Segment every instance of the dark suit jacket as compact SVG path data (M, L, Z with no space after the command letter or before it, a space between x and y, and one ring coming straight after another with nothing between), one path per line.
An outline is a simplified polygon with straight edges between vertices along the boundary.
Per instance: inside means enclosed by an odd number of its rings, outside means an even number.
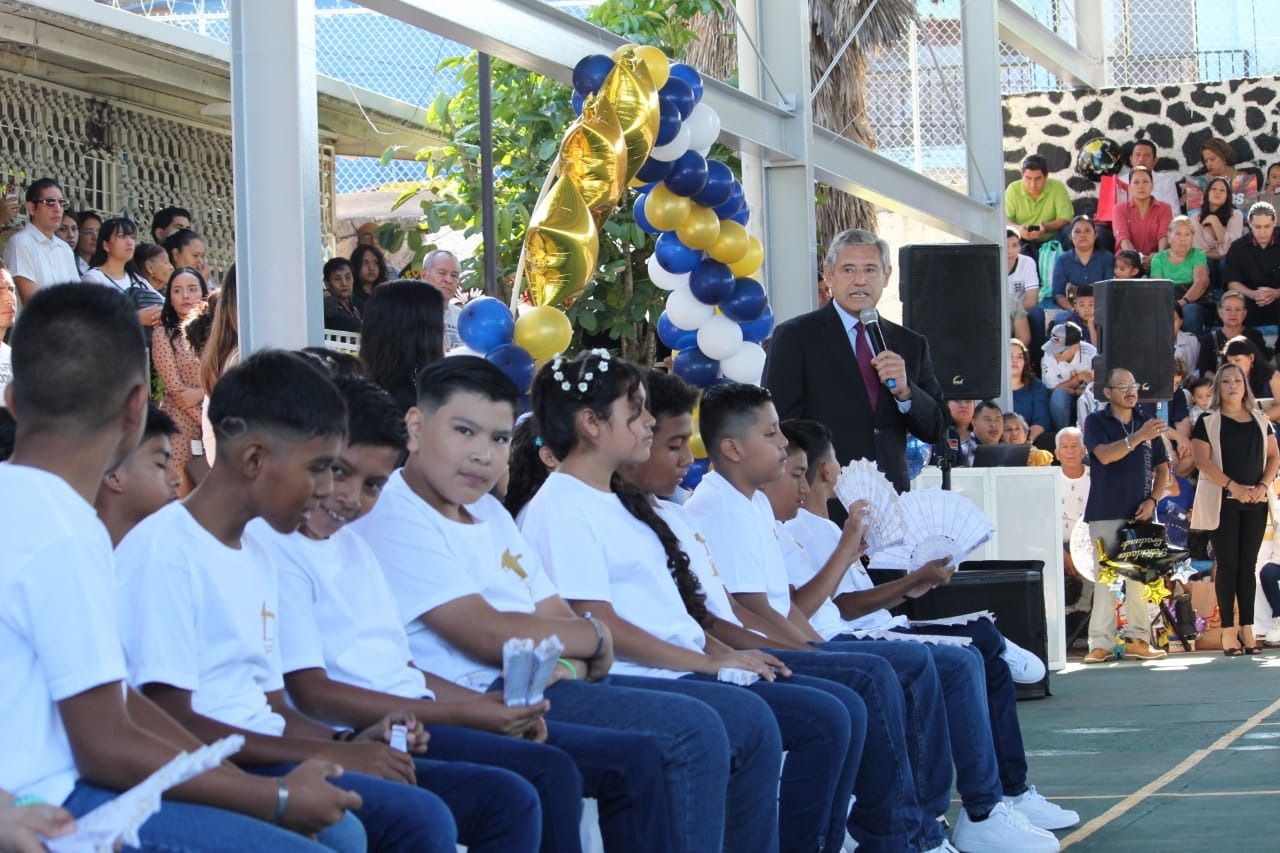
M842 465L856 458L872 459L900 492L908 488L906 441L908 431L929 444L938 443L948 424L940 386L934 375L927 341L921 336L882 318L880 322L888 349L903 357L912 391L911 411L902 415L888 389L882 387L878 409L873 413L851 343L833 303L823 308L789 320L775 329L765 370L765 385L772 392L780 418L805 418L820 421L832 431L835 454Z

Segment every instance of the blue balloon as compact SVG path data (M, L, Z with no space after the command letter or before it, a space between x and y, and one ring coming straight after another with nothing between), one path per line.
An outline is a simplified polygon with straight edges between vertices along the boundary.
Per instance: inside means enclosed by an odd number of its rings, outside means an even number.
M704 88L702 78L699 72L690 66L680 63L670 65L669 78L680 79L689 85L694 95L695 103L701 100Z
M692 272L701 260L703 256L702 252L689 248L682 243L674 232L665 232L657 239L655 251L660 265L669 272L677 274Z
M731 216L722 221L733 221L744 226L748 224L750 213L748 208L745 204L738 212Z
M637 225L647 233L658 234L663 233L650 223L644 213L644 205L647 195L641 194L636 197L632 210L633 216Z
M662 181L655 181L635 186L634 188L637 193L646 195L650 193L655 186Z
M690 197L702 190L707 183L708 175L708 164L704 157L695 151L688 151L672 163L672 167L664 182L670 191L681 196Z
M671 171L673 163L669 161L660 161L649 158L641 166L636 175L636 179L645 182L660 182L664 180Z
M708 305L715 305L728 298L734 289L735 281L733 272L726 264L710 259L703 259L691 273L690 282L690 290L693 296L701 302Z
M676 355L672 365L672 373L695 387L704 388L715 380L719 371L719 362L708 357L697 348L693 347L682 350Z
M576 91L575 90L571 97L571 104L575 115L581 116L584 103L584 96Z
M740 183L735 180L729 198L719 205L714 208L716 215L722 220L730 218L739 212L745 205L745 195Z
M664 145L673 141L678 134L683 120L678 108L674 103L659 99L660 121L655 145Z
M736 279L732 293L718 304L723 315L738 323L750 323L758 320L768 306L767 294L762 284L753 278L740 277Z
M458 320L458 331L465 344L475 351L486 353L495 348L511 341L514 329L514 320L508 307L500 300L490 297L483 297L467 303L460 312Z
M701 480L710 469L710 462L709 458L705 457L701 459L695 459L687 470L685 475L680 484L682 488L691 491L697 487Z
M758 344L768 338L774 326L774 315L771 307L767 307L760 317L752 322L739 324L743 331L744 340Z
M707 161L707 168L708 173L707 182L701 190L693 195L692 200L706 207L714 208L726 202L731 198L735 182L734 175L727 165L719 161Z
M696 346L697 334L696 330L685 330L675 325L665 311L660 315L657 325L657 334L662 343L671 349L682 351Z
M921 471L930 457L933 448L929 444L909 435L907 439L906 454L909 479L914 479Z
M534 374L534 361L531 355L524 349L512 343L504 343L486 352L485 359L499 368L515 384L522 394L529 390Z
M572 76L573 89L584 96L598 91L615 65L614 59L601 54L594 54L584 57L575 65Z
M660 104L668 103L677 110L681 121L688 118L697 102L692 87L685 81L672 75L658 92Z

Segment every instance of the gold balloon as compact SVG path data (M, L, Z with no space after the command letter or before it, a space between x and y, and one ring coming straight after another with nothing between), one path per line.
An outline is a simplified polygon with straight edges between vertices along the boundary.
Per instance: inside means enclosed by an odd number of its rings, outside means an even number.
M594 272L599 248L597 228L582 195L571 180L561 176L534 212L525 239L526 273L531 301L537 306L559 304L579 294L585 287Z
M514 343L523 348L537 361L542 361L566 350L571 342L572 328L569 320L563 311L551 305L542 305L521 313L515 324L513 339Z
M634 54L643 61L655 88L660 89L665 85L669 77L670 69L670 62L667 56L660 48L650 45L642 45L634 47Z
M682 243L690 249L704 251L711 248L719 237L721 224L714 210L695 203L685 220L677 226L676 233Z
M621 125L611 102L592 93L584 99L582 113L567 131L560 148L560 161L561 173L575 184L592 214L598 227L607 219L623 196L626 186L627 151Z
M749 277L760 269L764 257L762 245L756 237L752 236L748 238L750 244L746 253L738 262L728 264L736 277Z
M723 220L720 224L719 235L716 242L709 250L710 257L715 260L725 264L734 264L741 260L747 253L750 247L750 236L744 226L733 220Z
M661 231L670 231L675 229L688 218L693 205L689 198L672 193L664 184L658 184L647 194L644 206L644 215L651 225Z
M600 95L612 102L621 126L627 149L626 181L633 179L652 150L659 129L660 113L657 91L651 80L642 60L631 51L620 51L620 57L600 88Z

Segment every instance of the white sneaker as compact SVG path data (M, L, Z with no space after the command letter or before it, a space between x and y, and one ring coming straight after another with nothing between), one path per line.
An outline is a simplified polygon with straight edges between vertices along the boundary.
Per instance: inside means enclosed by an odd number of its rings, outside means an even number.
M1024 793L1017 797L1004 797L1003 802L1027 819L1031 824L1044 830L1059 830L1074 826L1081 821L1077 812L1064 809L1039 794L1033 784Z
M944 839L942 844L925 852L926 853L961 853L948 840Z
M1272 626L1263 639L1264 644L1270 646L1280 646L1280 616L1276 616L1273 620Z
M962 809L953 838L954 845L963 853L1056 853L1061 849L1058 840L1052 833L1033 826L1020 814L1002 802L996 805L985 820L976 823Z
M1017 645L1005 636L1005 649L1000 656L1008 664L1014 683L1025 684L1032 684L1040 682L1046 676L1046 666L1037 656Z

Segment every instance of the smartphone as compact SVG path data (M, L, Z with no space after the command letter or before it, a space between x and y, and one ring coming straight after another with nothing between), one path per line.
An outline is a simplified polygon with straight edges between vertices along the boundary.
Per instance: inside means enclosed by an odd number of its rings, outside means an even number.
M1030 232L1039 232L1041 229L1040 225L1029 225L1026 229Z

